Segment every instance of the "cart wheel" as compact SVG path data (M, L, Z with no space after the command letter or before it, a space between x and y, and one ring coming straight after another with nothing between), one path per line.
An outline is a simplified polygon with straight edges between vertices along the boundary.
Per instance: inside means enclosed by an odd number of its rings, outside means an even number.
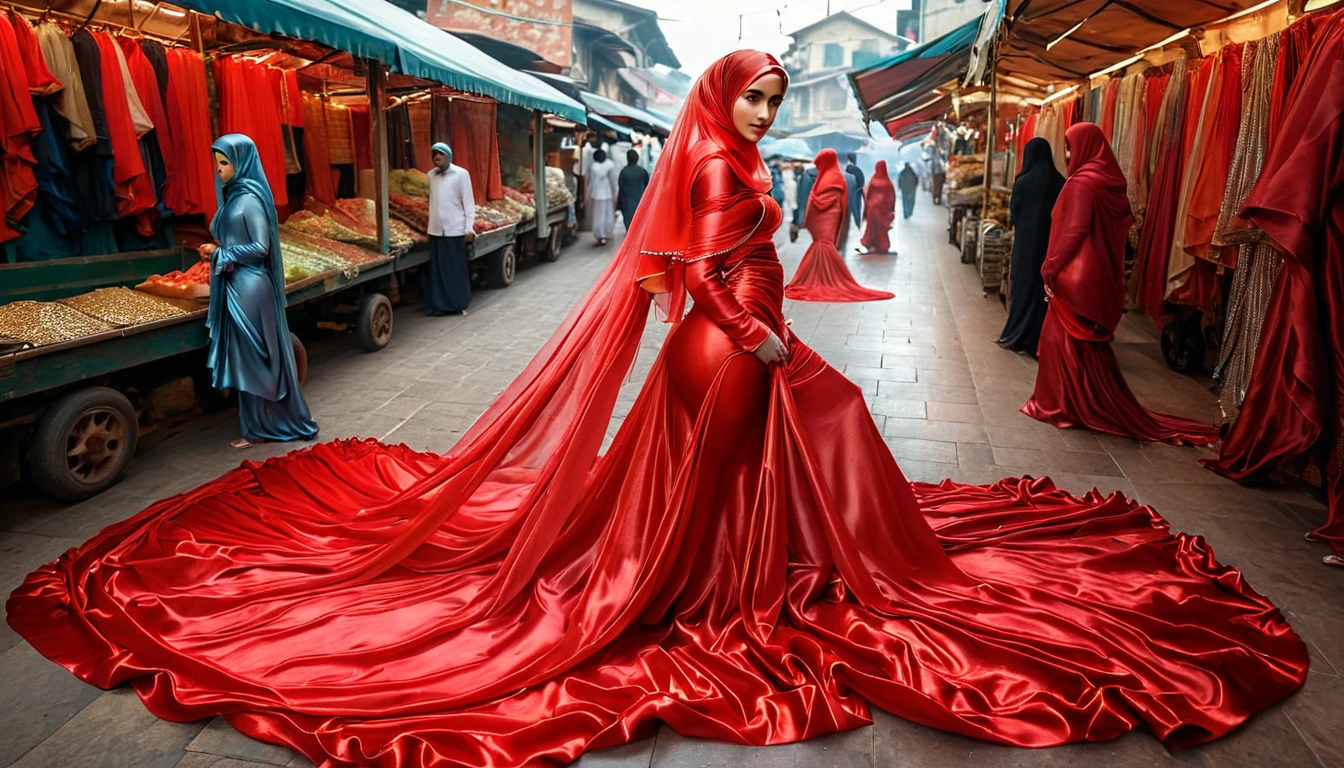
M103 387L90 387L67 395L46 409L36 429L29 464L34 482L41 490L63 501L76 502L95 496L118 481L133 458L138 436L137 416L129 400L118 391Z
M513 244L489 255L488 268L488 283L491 288L504 288L512 284L515 278L516 268L516 256Z
M290 337L296 370L296 377L301 388L306 382L308 371L308 357L306 349L299 337L290 331Z
M562 231L560 226L554 226L540 255L543 261L550 262L556 262L560 256L561 249Z
M384 294L372 293L362 297L358 308L357 337L360 347L368 352L376 352L386 347L392 338L394 319L393 307L390 301Z
M1187 322L1175 321L1168 324L1162 331L1161 348L1164 361L1171 370L1180 373L1189 373L1203 363L1206 349L1203 332L1197 327L1191 328Z

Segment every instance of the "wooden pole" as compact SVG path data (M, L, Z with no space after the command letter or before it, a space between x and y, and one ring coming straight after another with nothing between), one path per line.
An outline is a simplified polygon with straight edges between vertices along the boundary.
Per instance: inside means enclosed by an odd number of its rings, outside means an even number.
M545 154L545 115L540 111L535 111L533 123L534 194L534 213L537 224L534 236L539 241L546 240L550 236L548 221L549 206L547 200Z
M387 254L390 250L389 196L389 158L386 113L388 100L386 72L381 62L367 58L367 89L370 105L371 131L371 145L373 150L375 218L376 236L380 253Z

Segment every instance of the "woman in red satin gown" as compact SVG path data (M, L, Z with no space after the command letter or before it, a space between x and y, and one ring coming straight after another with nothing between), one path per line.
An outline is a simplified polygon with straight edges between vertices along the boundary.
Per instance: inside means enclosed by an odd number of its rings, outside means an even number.
M645 195L656 215L641 216L588 296L450 453L438 457L367 440L334 442L242 468L117 524L29 576L7 603L9 623L41 652L98 687L129 683L153 713L177 721L220 715L245 734L292 747L325 766L517 766L559 761L650 734L660 721L689 736L762 746L870 724L870 703L927 725L994 742L1031 747L1112 739L1142 724L1173 748L1215 739L1300 686L1308 668L1307 649L1276 609L1212 556L1202 538L1170 533L1158 514L1118 495L1073 497L1043 479L1010 479L991 486L912 485L902 477L857 388L792 334L782 314L783 271L771 241L781 215L755 144L774 117L787 75L771 55L743 50L712 64L691 92ZM673 329L608 451L598 452L646 325L651 293Z
M826 302L850 302L877 301L895 298L893 293L863 287L854 279L838 249L844 227L848 225L847 188L835 151L826 148L814 160L819 173L810 194L804 218L804 225L812 236L812 241L791 281L785 289L785 297L797 301Z
M1081 428L1144 441L1209 445L1216 441L1217 431L1208 424L1146 410L1130 391L1110 344L1125 308L1124 247L1132 217L1125 178L1101 129L1092 123L1076 123L1065 133L1069 152L1069 176L1053 208L1049 247L1042 271L1050 303L1038 348L1039 364L1034 394L1021 410L1026 415L1061 428Z
M894 185L889 176L886 161L878 161L865 196L865 212L866 226L861 243L869 253L880 254L890 253L889 233L895 218L896 192Z

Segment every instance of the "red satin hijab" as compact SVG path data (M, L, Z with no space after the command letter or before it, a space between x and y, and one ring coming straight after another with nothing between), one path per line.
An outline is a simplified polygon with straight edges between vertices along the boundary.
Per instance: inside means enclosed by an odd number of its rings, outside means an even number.
M1070 154L1068 165L1069 183L1085 184L1102 204L1106 212L1132 221L1132 213L1127 194L1127 182L1110 145L1100 127L1092 123L1083 122L1071 126L1066 132L1066 139Z
M752 83L772 73L781 77L787 86L788 75L773 55L758 51L737 51L713 63L696 82L676 121L661 158L675 158L676 162L659 162L642 204L652 206L653 214L639 217L641 225L627 235L622 251L635 247L639 250L638 282L646 290L654 295L666 322L678 322L684 313L685 301L684 283L679 265L686 248L691 216L691 187L702 166L711 158L723 158L746 188L762 193L769 192L773 182L755 143L742 136L733 123L733 111L736 101Z
M844 191L846 187L844 176L838 166L838 156L834 149L824 149L816 156L814 163L818 170L818 177L812 190L813 194L835 187Z

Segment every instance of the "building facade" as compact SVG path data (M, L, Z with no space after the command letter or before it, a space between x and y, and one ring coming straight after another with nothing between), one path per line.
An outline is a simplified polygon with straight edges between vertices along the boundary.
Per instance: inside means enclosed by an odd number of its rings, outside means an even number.
M796 131L823 125L846 130L862 130L862 117L846 75L854 69L866 67L906 47L908 42L891 31L881 29L847 13L839 12L792 33L793 43L781 59L790 75L789 108L783 128Z

